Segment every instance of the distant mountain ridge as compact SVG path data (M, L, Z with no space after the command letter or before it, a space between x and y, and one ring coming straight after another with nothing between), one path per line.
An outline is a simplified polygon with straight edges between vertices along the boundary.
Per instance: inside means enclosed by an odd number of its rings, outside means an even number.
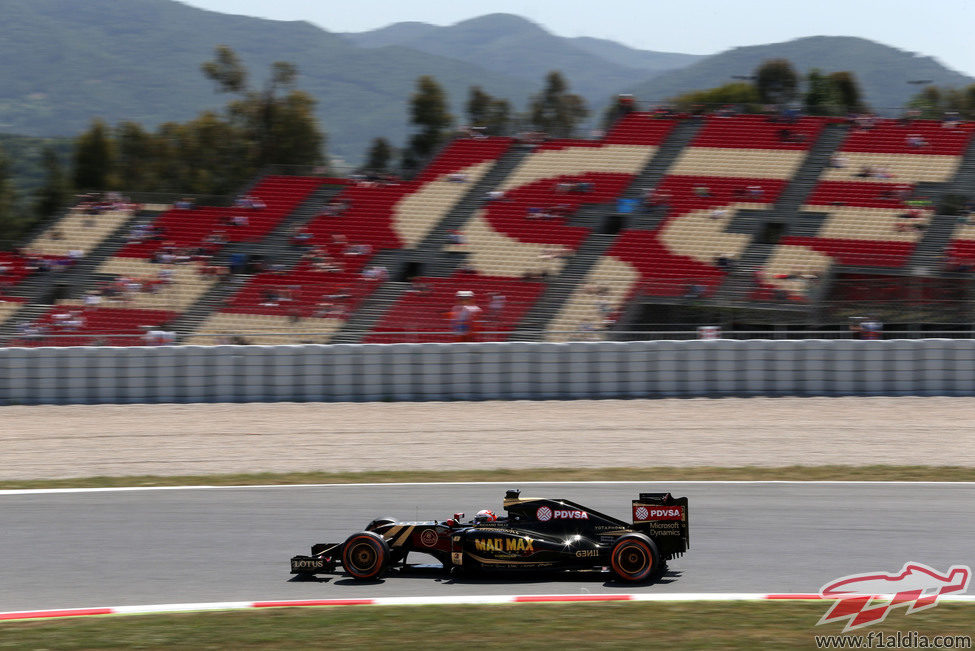
M490 14L444 27L413 21L358 34L337 34L301 21L275 21L205 11L171 0L1 0L0 39L0 132L37 136L73 135L86 128L94 116L113 123L130 119L152 128L162 122L189 119L201 110L221 108L226 101L200 73L199 65L212 57L215 45L226 44L238 51L260 87L272 61L296 62L300 72L297 84L319 100L318 115L328 133L330 153L358 163L371 138L381 136L401 145L409 132L407 105L418 75L433 75L446 90L459 123L469 86L479 85L492 95L509 99L517 110L524 110L528 97L541 89L544 73L561 69L575 91L584 95L596 115L615 92L632 92L642 101L663 99L682 92L725 84L732 75L750 74L766 58L790 58L802 73L815 65L826 71L853 70L860 79L868 101L875 106L899 106L918 89L905 82L927 78L940 85L968 85L975 80L948 69L935 60L862 39L850 37L811 37L783 43L738 48L710 56L640 50L602 39L556 37L531 21L509 14Z
M918 92L918 87L907 82L926 79L939 86L961 86L975 83L975 79L947 68L935 59L857 37L812 36L781 43L735 48L700 60L678 70L665 72L642 83L631 86L628 90L643 100L664 99L693 90L715 87L732 81L734 75L749 75L764 61L774 58L788 59L803 77L811 68L819 68L825 72L848 70L855 73L867 101L875 110L898 109L912 96Z
M396 45L476 64L494 72L538 82L551 70L560 70L571 83L573 90L588 98L591 103L602 103L621 88L664 71L685 66L704 57L696 55L638 50L610 41L591 38L565 38L554 35L535 23L515 15L499 13L474 18L443 27L417 22L398 23L368 32L340 34L352 43L367 48Z

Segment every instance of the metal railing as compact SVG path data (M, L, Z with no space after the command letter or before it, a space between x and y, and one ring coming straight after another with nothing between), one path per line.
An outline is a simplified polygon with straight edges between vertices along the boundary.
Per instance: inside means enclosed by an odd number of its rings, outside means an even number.
M371 333L362 343L429 343L542 341L547 342L623 341L679 341L701 339L740 340L834 340L862 338L859 334L847 328L803 330L793 326L764 330L723 330L708 336L694 328L681 329L628 331L605 330L509 331L479 332L472 335L461 335L447 330ZM185 334L172 333L171 337L158 335L162 328L149 333L123 333L113 332L22 335L6 343L6 347L179 345L211 345L250 344L257 340L264 344L328 343L335 332L313 331L304 332L238 331L200 332ZM874 338L883 340L956 339L975 339L975 325L967 330L893 330L879 333Z

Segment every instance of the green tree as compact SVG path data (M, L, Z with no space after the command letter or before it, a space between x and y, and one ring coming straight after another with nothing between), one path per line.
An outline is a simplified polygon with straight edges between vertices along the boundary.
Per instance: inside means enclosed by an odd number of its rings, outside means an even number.
M465 108L470 126L485 126L491 112L492 105L495 100L491 95L485 92L478 86L472 86L469 90L469 96Z
M453 116L449 113L446 95L441 87L432 76L425 75L417 78L416 89L411 98L410 107L411 122L420 129L409 139L409 157L417 161L429 157L448 136L447 128L453 123Z
M762 63L755 71L755 85L760 97L760 101L767 104L783 104L791 102L797 98L798 88L798 76L790 62L784 59L771 59Z
M919 111L921 117L927 119L935 119L943 115L947 105L946 98L948 94L947 90L943 93L941 89L932 85L924 88L912 98L908 102L908 107Z
M734 82L711 89L686 93L667 100L678 110L693 113L707 112L719 107L733 105L745 112L753 113L759 111L760 97L757 89L753 84L745 82Z
M840 113L841 102L837 94L837 90L831 78L823 74L818 68L813 68L807 76L807 91L804 97L804 110L811 115L836 115Z
M56 149L51 145L46 145L42 152L42 165L45 172L44 184L35 192L34 213L38 219L44 219L53 215L67 204L71 191L64 167Z
M569 92L569 86L559 71L551 71L546 77L545 86L542 92L531 99L529 112L531 124L538 130L555 137L565 138L572 137L577 126L589 113L584 100L580 96Z
M511 134L512 130L512 111L510 103L505 99L494 99L490 104L484 125L486 135L499 136L506 136Z
M14 239L21 231L24 225L22 217L17 208L17 199L16 192L11 179L10 169L4 151L0 148L0 243Z
M90 129L79 137L75 148L73 177L74 185L78 190L85 191L110 189L113 169L115 164L112 142L106 125L100 120L95 120Z
M383 172L387 170L393 155L393 149L388 141L385 138L380 137L373 139L367 154L364 169L376 172Z
M867 109L862 99L862 95L857 81L854 74L848 71L840 71L831 73L829 77L830 81L844 113L861 113L866 111Z
M248 72L233 49L224 45L218 45L215 49L215 59L201 64L201 70L206 77L214 81L218 86L220 92L232 93L236 94L246 91L248 86L247 82Z
M217 46L214 60L204 63L201 68L205 76L216 83L218 92L232 93L238 97L229 103L226 110L226 118L236 137L248 143L247 156L252 172L270 164L305 165L320 165L325 161L324 152L325 136L321 131L314 116L315 99L296 88L298 70L292 63L279 61L272 64L269 76L263 88L255 89L248 84L248 73L233 50L225 46Z
M130 191L152 191L158 189L159 182L158 173L158 158L160 154L160 147L156 136L145 130L140 124L132 122L123 122L115 128L116 172L120 188Z

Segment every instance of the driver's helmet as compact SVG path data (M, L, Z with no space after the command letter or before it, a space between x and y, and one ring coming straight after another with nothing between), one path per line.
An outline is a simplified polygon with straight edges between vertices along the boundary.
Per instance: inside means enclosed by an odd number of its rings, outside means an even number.
M497 520L496 515L492 511L485 509L478 511L473 520L476 523L484 523L493 522Z

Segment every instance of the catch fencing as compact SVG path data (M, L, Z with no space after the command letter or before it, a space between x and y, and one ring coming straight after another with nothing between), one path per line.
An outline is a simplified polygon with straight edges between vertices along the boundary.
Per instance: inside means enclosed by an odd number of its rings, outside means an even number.
M324 345L0 348L0 404L58 404L298 401L407 401L756 396L975 395L975 341L966 339L877 340L718 340L548 343L354 344Z

